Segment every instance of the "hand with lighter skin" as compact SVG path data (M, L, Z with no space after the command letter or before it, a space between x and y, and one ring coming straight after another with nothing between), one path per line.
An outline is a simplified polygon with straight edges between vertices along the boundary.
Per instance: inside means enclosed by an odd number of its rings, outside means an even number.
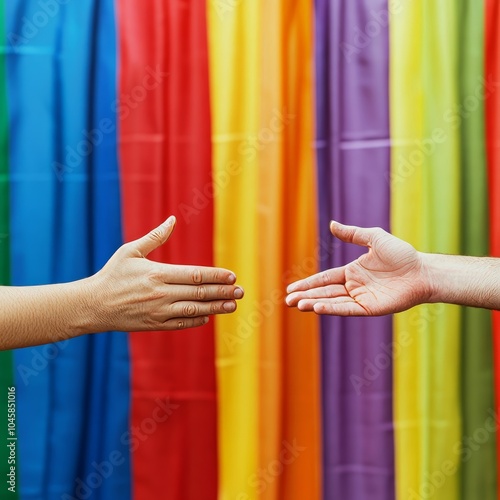
M321 315L354 316L378 316L401 312L423 303L446 303L490 309L500 309L500 259L485 257L471 257L423 253L416 250L408 243L379 228L365 228L343 225L332 221L330 228L333 235L343 241L367 247L368 251L356 260L344 266L328 270L292 284L288 288L287 304L302 311L312 311Z
M148 254L167 242L174 230L175 218L171 216L165 223L138 240L126 244L119 248L102 269L92 277L69 283L52 285L27 287L0 287L0 350L11 349L54 342L86 334L109 331L157 331L178 330L201 326L207 323L210 315L230 313L236 311L236 299L241 299L244 294L243 289L235 285L236 276L226 269L162 264L147 259Z

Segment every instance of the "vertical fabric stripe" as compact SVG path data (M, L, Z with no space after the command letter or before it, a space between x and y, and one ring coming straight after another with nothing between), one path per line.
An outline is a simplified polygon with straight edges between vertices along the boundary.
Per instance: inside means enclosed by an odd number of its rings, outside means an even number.
M485 76L487 101L485 106L486 122L486 130L488 173L489 203L489 218L490 254L495 257L500 257L500 93L498 89L498 82L500 82L500 2L496 0L485 0ZM500 312L494 310L493 315L494 372L495 402L495 414L500 414ZM500 442L497 438L497 479L500 472ZM497 496L500 498L500 491Z
M90 26L94 34L90 50L90 97L89 136L95 148L89 159L89 195L91 199L89 221L91 229L89 247L91 254L91 271L96 272L103 266L122 242L122 229L118 161L117 132L118 120L114 105L117 99L117 39L114 0L104 0L96 4ZM91 369L87 377L85 447L81 457L84 479L97 472L95 464L104 464L101 470L107 476L93 493L95 499L119 498L126 500L131 498L130 452L128 446L123 442L129 431L130 391L130 372L127 334L115 332L90 337L89 354ZM111 475L107 465L113 459Z
M317 251L317 197L313 146L314 133L313 66L314 57L313 44L313 3L308 0L293 0L284 3L283 16L283 83L284 105L282 112L284 116L284 186L284 218L282 240L284 244L284 271L281 286L284 290L289 282L303 278L318 271ZM283 373L284 407L283 439L290 444L295 443L300 447L295 460L284 468L281 497L292 500L303 498L305 491L310 500L319 500L321 496L321 427L319 343L319 321L315 315L302 313L295 309L288 310L285 318L283 334Z
M191 2L189 6L174 3L168 6L152 1L146 6L124 1L119 6L121 53L120 97L117 109L121 120L120 141L125 231L127 239L137 238L154 227L171 213L177 215L178 227L169 242L150 258L173 263L212 265L212 199L207 47L204 2ZM150 499L166 488L174 499L217 498L216 415L213 327L209 326L199 330L183 332L132 334L132 428L140 428L153 419L155 427L146 431L146 439L130 435L133 465L134 497Z
M157 67L164 72L165 37L164 28L166 7L154 0L140 4L132 0L123 0L117 4L119 43L119 73L118 98L115 105L119 122L119 147L123 226L125 242L137 239L158 225L167 216L162 212L164 118L162 80L153 77ZM131 452L133 499L153 498L157 493L154 466L163 467L164 461L157 460L157 445L167 449L168 444L159 438L170 424L169 418L165 419L165 410L158 406L157 412L161 411L163 421L154 426L155 436L151 436L153 429L151 423L147 435L140 429L146 418L152 422L156 399L149 394L149 349L144 352L145 342L150 343L150 349L161 348L165 339L158 334L130 334L131 372L131 430L124 440ZM167 399L158 397L158 401L170 411ZM156 384L163 385L162 374L156 377ZM165 484L163 488L171 488L170 484ZM164 478L164 469L160 477Z
M277 2L261 12L262 20L261 69L268 77L261 82L260 128L255 147L259 150L259 267L261 271L260 294L258 305L262 313L260 345L259 470L266 471L285 455L283 470L274 481L265 481L261 471L256 488L262 499L293 498L306 490L310 498L318 498L320 489L319 446L319 384L317 319L287 309L284 303L284 291L288 282L315 271L314 251L316 242L314 171L310 145L312 140L311 51L311 18L307 3L290 4ZM285 446L296 444L300 450L299 456L291 456Z
M334 242L328 230L330 218L344 223L389 228L389 131L387 86L388 80L388 12L387 1L367 1L360 2L317 2L318 39L317 44L318 133L317 140L319 182L322 267L328 268L342 265L356 258L367 250ZM394 498L393 446L392 424L391 318L324 318L322 322L324 487L324 498L363 498L386 499ZM370 26L377 28L377 36L362 34ZM377 368L373 377L367 368L381 361L381 369ZM364 42L360 43L359 36L365 36Z
M55 240L52 248L54 281L59 282L73 281L88 276L92 271L90 207L90 143L84 133L90 129L90 81L91 71L92 23L96 2L92 1L84 4L69 3L61 8L54 20L57 27L53 64L55 68L55 82L50 91L55 94L54 106L51 111L57 127L53 139L55 143L55 156L53 160L65 165L58 175L52 169L55 185L55 206L50 221ZM90 337L86 336L68 342L63 349L48 366L50 407L46 456L48 468L45 480L46 495L51 499L78 492L78 480L85 484L87 480L84 467L80 457L85 446L86 420L88 382L92 366L90 348ZM99 456L90 459L99 462ZM48 170L53 165L43 165Z
M163 65L169 74L163 86L165 96L163 106L166 136L163 144L165 161L163 181L163 214L174 213L178 218L178 226L172 239L165 248L165 260L170 263L213 266L213 189L217 184L212 182L210 108L208 77L208 49L205 0L195 0L186 5L176 2L169 2L164 29L168 37L166 42L167 52ZM170 492L177 498L188 500L217 499L217 439L214 320L208 326L179 334L175 332L165 335L161 346L148 347L149 342L143 338L143 346L153 367L143 378L144 394L152 394L155 383L159 392L162 383L165 395L179 407L163 435L162 443L150 444L157 457L166 456L163 466L153 473L154 467L149 466L154 491L160 491L166 480L171 484ZM152 381L160 375L162 381Z
M8 148L9 132L9 127L7 103L5 45L0 52L0 286L10 285L10 235L9 212L9 152ZM8 462L10 451L5 445L8 437L7 420L8 401L7 399L8 389L14 385L12 352L4 351L0 353L0 413L1 417L0 422L0 441L2 445L0 449L0 476L6 480L11 466ZM6 44L5 29L5 5L3 1L0 5L0 37L2 44ZM15 464L17 485L16 493L9 492L9 496L14 500L18 497L21 469L19 461ZM3 488L10 487L4 481Z
M390 26L391 30L390 93L392 152L391 165L391 227L394 234L418 247L423 245L424 217L413 207L420 207L423 197L423 173L422 161L410 163L410 155L417 155L415 143L423 137L423 97L421 69L423 54L421 39L423 18L421 4L414 3L405 6L400 12L391 12ZM425 430L424 410L421 393L423 389L422 373L429 368L424 348L429 316L422 307L394 316L394 341L396 345L404 345L400 355L394 362L394 413L396 473L396 498L406 498L413 494L417 494L423 473L424 461L423 441Z
M94 207L91 164L103 159L112 163L109 153L110 139L101 137L93 125L96 111L93 99L95 73L91 63L93 57L95 4L53 5L48 12L20 2L9 10L9 33L12 49L9 65L9 87L11 120L15 125L11 146L11 162L15 167L12 180L12 224L17 228L13 238L13 275L15 284L23 285L70 281L91 275L120 243L120 232L106 231L107 242L100 248L99 229L94 233L92 222ZM112 339L87 337L16 352L17 383L20 387L19 417L20 448L23 458L22 496L26 498L69 498L91 492L97 498L119 495L126 498L128 490L128 456L120 442L121 435L127 430L128 380L125 344L121 339L122 352L117 354L123 365L107 378L103 377L108 366L113 368L115 352L103 345L111 346ZM122 458L112 477L102 477L99 485L92 481L97 467L109 460L111 452L121 452ZM107 209L100 213L99 224L119 227L119 220L106 219L112 213L118 215L119 199L107 190ZM105 97L106 105L110 110L112 97ZM114 90L114 76L107 79ZM32 246L33 237L39 240L37 246ZM98 85L99 92L105 91L105 85ZM113 34L112 26L106 26L107 32ZM104 400L110 411L103 410ZM23 38L16 38L13 34L23 34ZM114 138L110 146L114 152Z
M457 38L458 34L458 11L456 3L452 0L437 3L432 0L424 0L424 17L423 46L425 53L423 61L424 119L424 145L420 146L424 156L424 203L423 210L427 240L423 250L432 252L456 254L460 253L460 138L458 130L449 114L459 100L457 76L458 66ZM460 456L456 449L461 437L460 389L460 310L457 306L430 306L429 313L442 310L430 324L425 349L421 354L428 359L423 395L425 399L424 416L427 433L423 439L425 472L432 475L441 470L446 459L457 462ZM459 496L459 474L446 475L444 484L438 488L440 498L453 500ZM420 484L420 488L429 483L428 475ZM427 144L430 153L424 152Z
M57 38L59 22L48 23L42 31L30 25L30 29L23 31L23 17L31 22L38 9L36 4L25 0L6 4L8 49L7 82L9 109L9 119L12 129L9 157L10 173L11 275L13 285L18 286L50 283L55 281L56 241L54 215L56 208L56 188L58 181L53 165L56 158L57 123L54 115L56 80ZM50 388L52 363L44 356L43 348L28 349L14 351L14 364L18 400L17 409L19 439L18 451L22 461L22 473L20 485L21 497L26 500L47 498L51 471L48 453L51 436L50 426L52 401Z
M461 253L467 255L484 256L489 254L489 243L485 121L484 80L485 37L484 20L484 2L461 0L459 10L459 48L460 52L459 81L459 104L463 115L461 131L461 153L462 175L461 200L463 205ZM464 308L462 312L461 357L461 407L463 422L463 435L470 436L485 424L494 408L493 352L491 315L489 311L473 308ZM497 497L496 454L496 434L489 434L487 441L464 462L461 470L460 495L464 500L472 500L478 497L491 500Z
M213 140L213 165L214 177L228 175L227 187L221 189L215 200L215 264L235 270L239 281L246 289L246 296L235 315L218 318L216 325L216 360L218 375L219 405L219 499L226 500L237 498L254 499L258 498L254 477L257 473L259 436L258 415L259 328L262 322L258 303L259 277L258 257L259 251L257 201L259 170L254 137L258 135L260 104L258 91L261 79L259 64L260 22L260 2L245 2L225 4L212 0L207 3L209 19L210 80Z
M284 41L283 36L283 19L286 2L277 1L268 3L260 12L261 40L259 46L261 72L267 77L261 80L259 91L261 97L259 119L259 134L256 143L248 143L258 155L259 180L258 193L259 263L260 275L258 307L266 314L262 316L259 349L259 374L260 380L259 397L259 469L266 470L275 460L279 459L285 437L283 433L283 422L290 417L284 413L283 402L285 380L283 371L284 359L284 318L286 306L283 299L285 286L283 279L285 243L285 218L284 186L288 168L284 161L284 132L291 124L283 118L291 111L285 107L283 83L284 79L283 62ZM263 481L259 490L261 500L274 500L280 497L282 474L275 481Z
M391 111L393 144L392 167L392 227L395 234L412 243L418 250L459 253L459 212L458 197L460 180L458 130L446 116L458 100L456 80L457 68L456 44L456 8L449 1L438 5L430 2L408 5L391 16ZM453 473L448 475L439 489L440 499L455 498L458 494L458 475L460 431L459 380L459 309L447 306L425 306L395 317L396 341L408 344L395 363L395 409L397 494L402 497L423 494L436 487L429 481L429 474L439 473L443 463L449 459Z

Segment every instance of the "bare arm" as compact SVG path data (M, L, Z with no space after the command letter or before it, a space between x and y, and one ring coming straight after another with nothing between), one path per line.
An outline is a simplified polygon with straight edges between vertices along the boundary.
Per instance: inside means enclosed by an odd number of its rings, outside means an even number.
M422 303L441 302L500 310L500 259L427 254L416 251L411 245L378 228L363 228L343 225L333 222L331 226L332 234L343 241L368 247L368 252L345 266L328 270L292 284L288 288L287 304L303 311L313 311L317 313L345 316L376 316L400 312Z
M0 350L10 349L59 341L85 334L111 330L136 331L175 330L199 326L206 324L209 315L233 312L236 308L235 300L243 297L243 289L234 285L236 278L232 272L223 269L162 264L148 260L147 255L167 241L175 227L175 218L171 217L163 224L139 240L123 245L97 274L89 278L70 283L32 287L0 287Z
M491 309L500 309L500 259L485 257L473 257L431 254L422 254L423 265L428 277L430 295L429 302L439 302Z

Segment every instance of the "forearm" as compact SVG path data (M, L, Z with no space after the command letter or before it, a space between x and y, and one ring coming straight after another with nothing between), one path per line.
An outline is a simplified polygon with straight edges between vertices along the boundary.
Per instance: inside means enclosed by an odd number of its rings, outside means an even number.
M90 278L72 283L31 287L0 287L0 350L10 349L55 342L100 330L93 304L97 300L92 291Z
M428 302L434 303L439 302L491 309L500 309L500 259L443 255L437 254L421 254L424 270L428 277L429 288L428 295Z

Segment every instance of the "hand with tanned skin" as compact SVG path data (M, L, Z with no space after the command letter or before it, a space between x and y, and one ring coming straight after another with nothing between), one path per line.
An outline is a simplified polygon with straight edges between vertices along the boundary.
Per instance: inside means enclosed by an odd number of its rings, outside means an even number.
M216 268L162 264L146 259L151 252L167 242L175 228L175 217L170 217L167 221L145 236L122 246L99 272L93 276L76 282L52 285L27 287L0 287L0 350L30 346L59 341L85 334L115 330L122 331L156 331L177 330L201 326L207 323L210 315L230 313L236 311L236 300L243 298L244 290L235 285L236 277L230 270Z

